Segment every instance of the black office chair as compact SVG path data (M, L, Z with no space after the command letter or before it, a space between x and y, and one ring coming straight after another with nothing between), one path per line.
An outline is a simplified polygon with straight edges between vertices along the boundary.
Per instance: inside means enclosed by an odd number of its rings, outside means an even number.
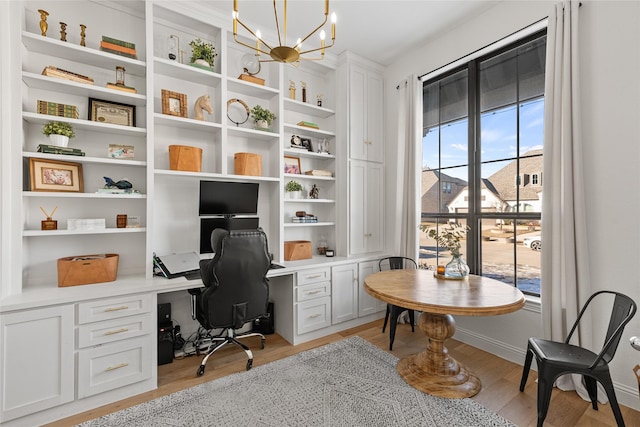
M235 330L240 329L244 324L267 314L269 292L266 275L269 269L270 261L267 238L262 229L230 231L223 229L215 229L211 236L212 247L215 253L213 259L200 261L200 269L205 288L200 292L189 290L195 299L195 315L202 327L208 330L222 328L227 336L211 338L213 342L202 361L197 372L198 377L203 375L208 358L215 352L227 344L234 344L242 348L248 356L246 370L252 369L253 357L251 350L237 339L255 336L261 337L261 347L265 346L265 336L259 333L248 333L236 335Z
M600 291L595 293L589 298L580 312L572 328L564 342L558 342L537 338L529 338L526 357L519 391L524 391L533 356L536 357L538 369L538 427L542 426L548 410L553 385L558 377L565 374L575 373L583 376L584 384L591 400L593 409L597 410L597 381L603 385L608 397L618 426L624 426L624 421L615 394L608 365L614 356L625 326L632 318L636 311L636 303L626 295L611 291ZM584 348L568 344L578 325L579 321L594 298L604 294L611 294L615 295L610 319L603 347L598 354Z
M394 342L397 323L398 318L405 310L408 311L412 332L415 332L414 323L415 325L415 317L414 310L408 309L391 304L387 304L386 312L382 330L384 334L389 318L391 319L390 328L390 339L389 350L392 351L393 342ZM381 259L379 262L379 270L382 271L398 269L417 269L417 263L412 259L407 257L395 256Z

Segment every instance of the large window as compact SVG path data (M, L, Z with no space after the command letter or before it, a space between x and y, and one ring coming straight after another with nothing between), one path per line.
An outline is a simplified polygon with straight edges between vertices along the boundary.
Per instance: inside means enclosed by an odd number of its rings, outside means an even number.
M446 227L451 221L467 225L471 228L463 247L466 259L472 273L488 276L512 284L528 294L540 295L541 208L542 190L544 84L546 34L539 33L485 56L475 59L452 71L423 82L423 158L421 190L422 222L434 227ZM420 245L420 261L432 267L449 262L450 254L421 232Z

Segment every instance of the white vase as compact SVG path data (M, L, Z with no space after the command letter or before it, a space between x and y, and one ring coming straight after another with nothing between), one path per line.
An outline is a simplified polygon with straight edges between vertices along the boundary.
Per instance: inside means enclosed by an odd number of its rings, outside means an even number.
M196 64L201 65L207 67L211 67L211 66L206 60L202 59L197 59L193 62Z
M268 129L269 127L269 125L267 121L265 120L257 120L256 123L256 127L260 129Z
M49 134L49 139L51 143L51 145L53 145L61 147L67 147L70 138L64 135L54 134Z
M285 192L287 198L292 199L303 199L304 197L304 192L302 191L289 191Z

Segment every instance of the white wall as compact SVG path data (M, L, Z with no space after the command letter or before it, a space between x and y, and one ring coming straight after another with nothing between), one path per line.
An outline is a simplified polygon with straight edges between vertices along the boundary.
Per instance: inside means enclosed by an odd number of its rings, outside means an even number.
M640 259L640 2L583 0L580 22L580 59L584 156L585 184L588 188L587 201L592 290L611 289L625 293L640 304L640 281L637 271ZM387 141L394 141L396 131L395 85L410 74L421 75L466 55L547 16L554 2L540 1L505 1L467 22L401 56L385 73L385 88ZM509 315L483 318L458 317L456 338L522 364L527 337L541 334L541 317L536 305L528 303L524 310ZM627 327L611 368L618 399L623 404L639 410L638 386L632 371L633 367L640 362L640 353L632 349L628 342L629 336L640 335L640 314ZM394 149L387 152L388 165L387 194L393 194L394 178L403 172L394 169ZM387 231L399 220L387 215ZM593 320L603 322L608 313L602 313ZM387 233L387 242L394 242L393 233ZM594 334L594 342L601 342L601 335ZM390 200L387 206L394 206L396 201Z

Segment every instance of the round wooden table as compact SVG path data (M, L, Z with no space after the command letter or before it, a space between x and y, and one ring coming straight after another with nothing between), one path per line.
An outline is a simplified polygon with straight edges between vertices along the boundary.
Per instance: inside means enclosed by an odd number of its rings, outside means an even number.
M373 297L394 305L423 312L419 320L419 327L428 337L426 349L422 352L400 359L396 369L407 383L422 391L440 397L455 398L472 397L481 390L480 379L467 368L448 355L448 351L443 342L455 334L455 322L452 315L477 316L486 316L510 313L518 310L524 306L525 298L521 291L511 285L486 277L471 275L465 280L447 280L434 277L433 270L392 270L375 273L365 277L364 289Z

